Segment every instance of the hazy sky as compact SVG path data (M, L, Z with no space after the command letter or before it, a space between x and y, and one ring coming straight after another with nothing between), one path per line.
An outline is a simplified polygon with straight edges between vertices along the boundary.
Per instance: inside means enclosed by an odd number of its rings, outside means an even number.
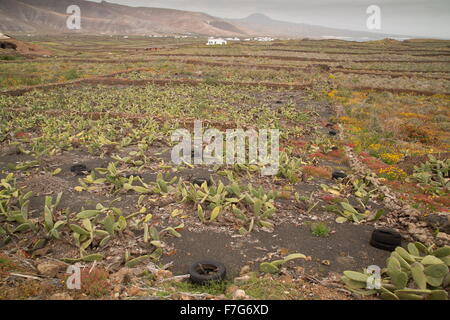
M387 33L431 37L450 38L450 0L308 0L181 0L111 0L107 1L126 5L168 8L204 12L218 17L235 18L242 18L253 13L263 13L274 19L302 23L306 23L347 29L368 31L366 27L366 8L370 5L378 5L381 9L381 33ZM100 0L91 1L101 2Z

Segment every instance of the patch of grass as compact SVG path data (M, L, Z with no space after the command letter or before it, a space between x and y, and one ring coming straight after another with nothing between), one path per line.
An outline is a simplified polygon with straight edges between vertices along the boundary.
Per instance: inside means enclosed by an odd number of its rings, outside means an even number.
M330 233L330 230L326 224L322 223L318 222L320 223L312 223L310 229L311 227L311 232L314 236L321 237L328 237Z
M179 282L173 281L175 282L168 282L164 284L164 288L167 289L170 287L174 288L178 292L185 292L201 294L202 293L206 293L212 295L217 295L224 294L227 288L230 284L225 281L212 281L204 285L195 284L189 281L185 281Z
M253 276L250 281L240 286L240 289L244 290L246 294L257 300L301 300L305 298L301 293L301 289L298 283L293 282L291 283L281 281L277 279L267 278L260 278Z
M21 58L16 56L2 55L1 57L0 55L0 60L7 61L20 60Z
M80 77L79 73L75 69L71 69L63 73L63 75L64 79L68 80L72 80L76 79Z
M91 270L88 268L84 268L81 273L81 288L82 292L91 297L98 298L106 295L110 292L111 286L109 282L109 273L104 269L99 268L95 268Z

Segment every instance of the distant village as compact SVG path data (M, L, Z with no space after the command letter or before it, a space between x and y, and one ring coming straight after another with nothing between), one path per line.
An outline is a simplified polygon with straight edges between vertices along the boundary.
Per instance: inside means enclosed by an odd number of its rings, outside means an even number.
M241 40L241 39L236 37L232 38L219 38L209 37L208 40L207 45L225 45L229 42L227 41L241 41ZM273 41L276 39L269 37L257 37L255 38L248 38L242 39L242 41L253 41L268 42Z
M233 42L242 41L249 41L270 42L276 40L275 38L264 36L265 37L261 36L262 37L243 38L243 39L236 37L229 37L225 38L219 37L217 38L213 37L209 37L207 42L206 45L227 45L229 41L230 42L235 41ZM173 38L177 39L194 38L199 38L198 36L190 35L174 35L176 36L170 35L151 35L148 37L159 38ZM125 36L122 38L129 38L129 36Z

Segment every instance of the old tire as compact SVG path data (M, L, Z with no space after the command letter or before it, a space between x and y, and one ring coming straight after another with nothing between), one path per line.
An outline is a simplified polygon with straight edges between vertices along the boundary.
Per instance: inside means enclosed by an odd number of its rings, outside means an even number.
M347 174L341 171L334 171L332 174L332 178L335 179L342 179L347 177Z
M401 246L401 242L402 238L400 234L394 230L386 229L375 229L372 234L371 238L370 243L373 247L383 250L390 251L394 251L396 247Z
M215 261L209 260L202 260L204 261L199 261L191 265L189 269L190 278L191 282L198 284L204 284L211 281L224 281L226 274L226 270L225 266L221 263Z
M210 179L206 178L195 178L191 180L192 184L199 186L201 186L205 181L207 184L207 186L211 186L211 184L212 184Z
M334 136L335 136L339 133L335 130L330 130L329 133L329 135Z
M84 172L88 172L89 171L86 165L82 164L74 164L69 170L77 175L84 175Z

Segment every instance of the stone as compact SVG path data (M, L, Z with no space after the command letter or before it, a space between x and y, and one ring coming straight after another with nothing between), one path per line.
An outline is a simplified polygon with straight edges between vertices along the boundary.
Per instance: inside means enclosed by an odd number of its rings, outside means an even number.
M427 235L423 234L414 234L414 237L419 241L423 243L429 243Z
M245 275L241 277L237 277L234 279L234 283L238 285L243 284L249 281L250 280L250 276L249 275Z
M450 234L450 214L429 214L425 219L428 225L435 229L437 229L441 232L446 232L444 233Z
M56 277L60 272L64 272L67 268L66 264L65 264L61 262L53 261L49 261L47 262L39 263L36 267L40 274L41 274L48 277Z
M115 273L111 275L110 280L115 284L125 284L131 281L132 278L141 275L145 272L148 271L144 268L130 268L124 267Z
M247 296L244 290L240 289L236 290L233 294L233 296L232 296L234 300L242 300L247 298Z
M161 269L162 270L158 270L155 274L157 280L160 280L169 278L173 277L173 273L170 271L169 270L165 270Z
M246 265L245 266L241 268L240 273L241 276L246 274L250 272L251 270L250 266Z
M231 296L233 295L235 291L239 290L239 287L235 285L232 285L227 288L225 293L228 295L232 295Z
M122 283L126 283L129 281L129 277L132 272L132 269L128 268L123 268L116 272L117 273L112 274L110 278L113 283L122 284Z
M135 296L141 296L146 295L145 291L144 291L137 287L130 287L132 288L128 288L127 291L128 296L132 297Z
M443 232L439 232L436 236L436 238L444 240L450 241L450 234L445 233Z

